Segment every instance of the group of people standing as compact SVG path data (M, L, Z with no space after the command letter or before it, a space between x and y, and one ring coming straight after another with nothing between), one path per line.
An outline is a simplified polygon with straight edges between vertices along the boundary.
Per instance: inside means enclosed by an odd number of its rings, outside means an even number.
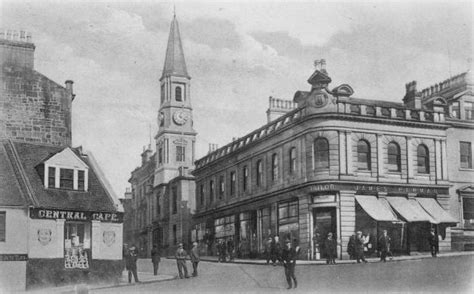
M188 254L184 249L182 243L179 243L175 255L179 276L180 279L189 278L187 266L186 261ZM190 249L189 255L193 268L192 277L198 277L198 263L200 262L200 258L198 246L198 242L194 242L191 251Z
M369 247L371 247L372 243L370 243L370 235L363 236L361 231L357 231L356 234L351 236L348 243L347 251L351 259L355 259L359 263L363 262L367 264L367 260L365 258L365 251L368 251ZM391 251L391 238L387 235L387 230L383 230L382 234L378 240L378 248L380 255L381 261L386 262L387 255L390 255L390 257L393 257Z
M225 262L228 260L232 262L235 258L235 247L233 239L229 239L228 241L222 240L218 241L216 245L217 247L218 262Z

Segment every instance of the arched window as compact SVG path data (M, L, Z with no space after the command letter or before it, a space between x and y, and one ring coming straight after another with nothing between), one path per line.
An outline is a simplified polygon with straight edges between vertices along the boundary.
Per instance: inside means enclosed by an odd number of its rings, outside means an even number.
M424 145L422 144L418 146L417 151L417 163L418 173L428 174L429 172L429 153L428 148Z
M290 174L293 174L296 170L296 147L292 147L289 152L289 161L290 159L289 166L289 170Z
M316 169L322 169L329 168L329 144L326 138L317 138L314 142L314 165Z
M182 88L179 86L178 85L175 89L175 99L176 101L180 101L184 100L182 98Z
M277 180L279 175L278 156L277 154L273 154L272 157L272 181L273 181Z
M257 186L261 186L263 182L263 168L262 161L260 160L257 161L256 172L256 184Z
M365 170L371 170L371 161L370 144L365 140L359 140L357 146L358 164L357 162L358 169Z
M401 170L401 161L400 148L398 144L394 142L390 142L388 145L388 169L389 171L400 172Z

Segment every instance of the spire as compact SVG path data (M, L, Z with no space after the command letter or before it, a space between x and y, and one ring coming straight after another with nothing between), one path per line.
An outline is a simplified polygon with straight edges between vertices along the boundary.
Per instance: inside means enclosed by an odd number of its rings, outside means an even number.
M179 28L177 20L175 13L172 21L170 30L164 66L162 74L162 77L173 75L174 76L183 76L189 78L185 62L182 44L180 36Z

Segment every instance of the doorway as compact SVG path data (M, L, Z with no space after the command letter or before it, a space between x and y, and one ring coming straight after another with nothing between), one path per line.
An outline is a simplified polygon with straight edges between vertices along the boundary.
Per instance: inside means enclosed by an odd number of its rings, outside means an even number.
M313 208L313 227L314 229L313 240L316 256L317 257L319 252L320 258L325 258L326 256L324 248L324 241L327 237L329 232L333 233L333 238L337 240L337 226L336 207L320 207L316 208Z

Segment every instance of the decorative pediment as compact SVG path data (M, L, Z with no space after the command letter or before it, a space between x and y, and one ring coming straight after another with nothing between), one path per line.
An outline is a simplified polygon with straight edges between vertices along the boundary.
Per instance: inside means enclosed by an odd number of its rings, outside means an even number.
M50 166L54 166L75 169L88 170L89 168L86 163L79 158L71 149L71 148L68 147L57 153L46 160L43 163Z
M349 97L349 96L353 95L354 91L351 86L350 86L347 84L343 84L336 87L332 90L332 93L337 96Z
M459 193L460 194L474 194L474 185L468 185L463 187L462 187L457 190Z

